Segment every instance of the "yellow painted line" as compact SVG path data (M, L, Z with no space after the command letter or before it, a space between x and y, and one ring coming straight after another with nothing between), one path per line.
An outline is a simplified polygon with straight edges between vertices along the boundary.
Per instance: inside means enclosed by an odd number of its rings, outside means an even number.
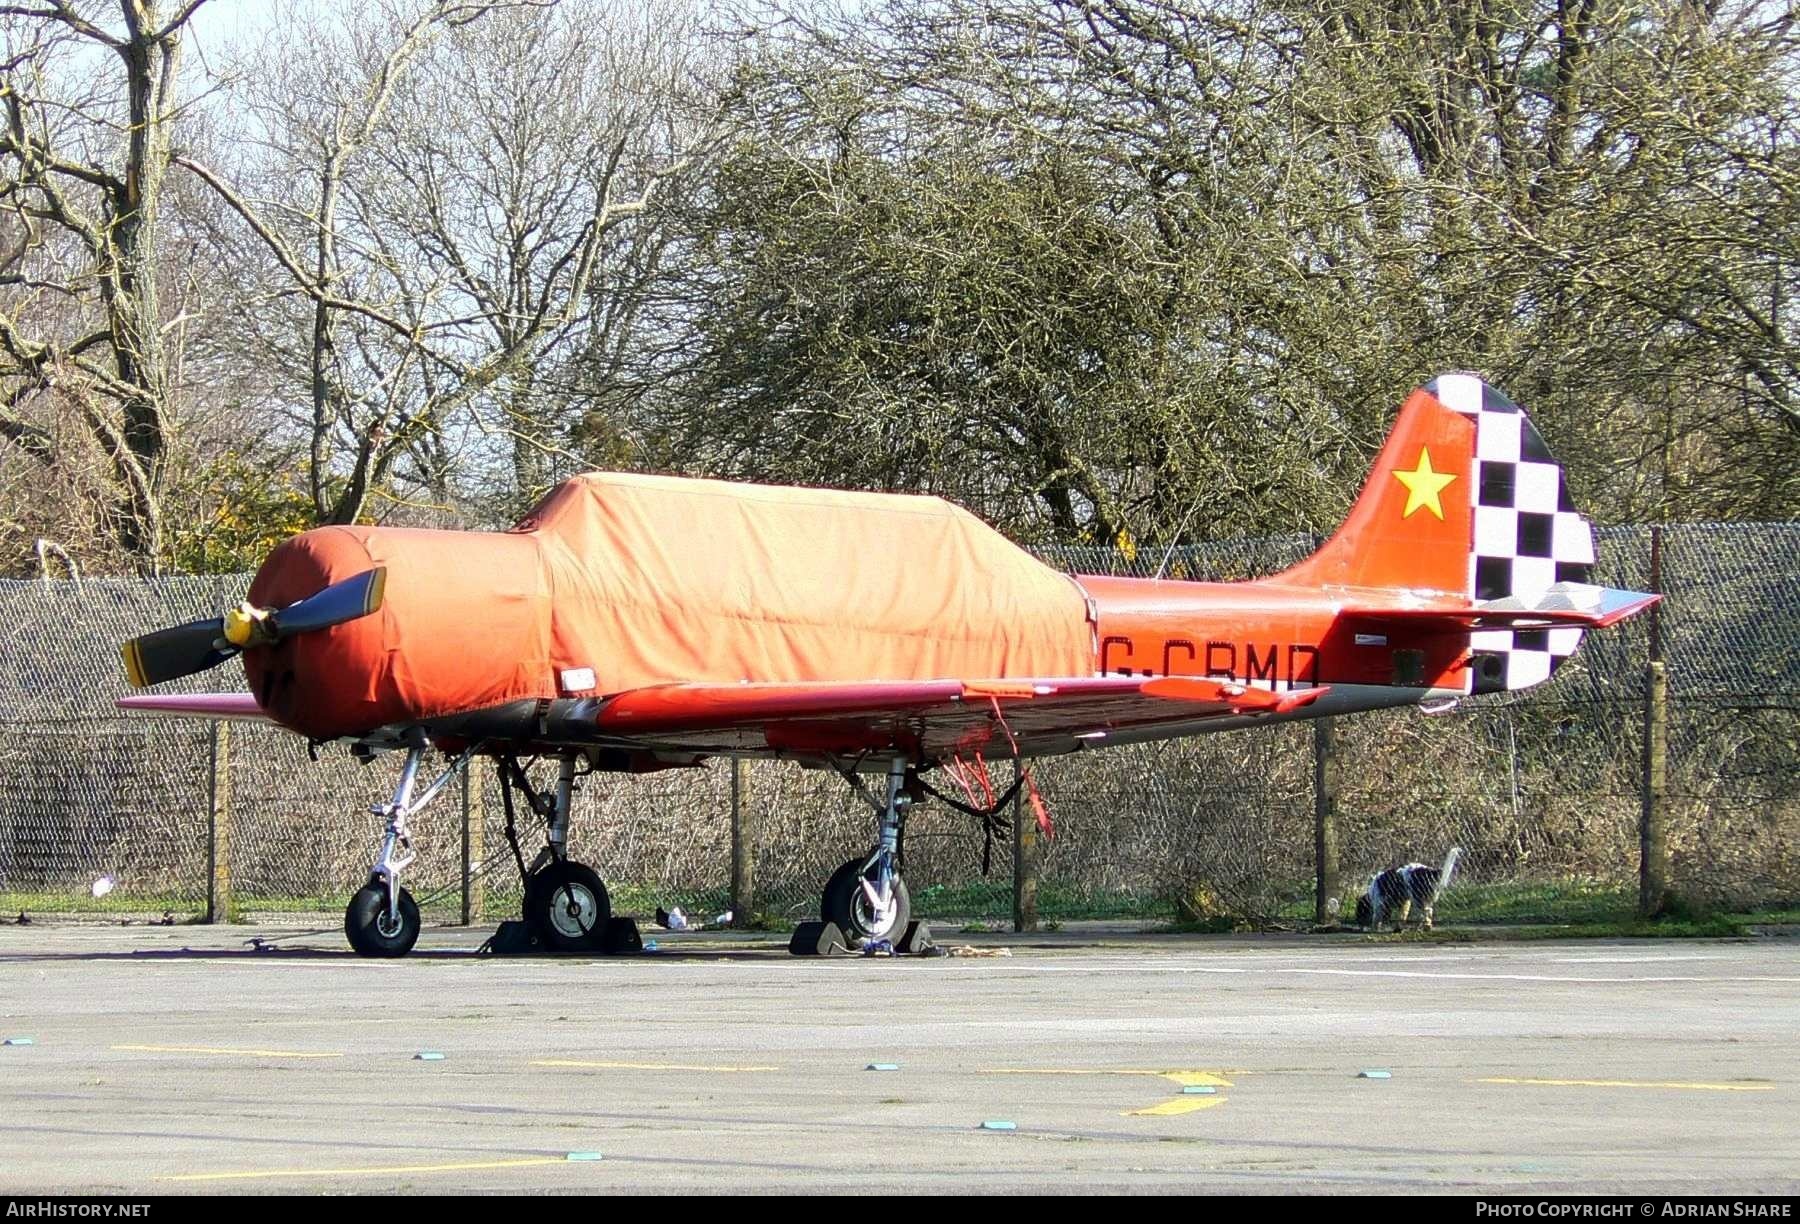
M152 1180L174 1182L197 1182L258 1179L263 1178L294 1178L427 1173L568 1164L566 1157L540 1157L508 1160L411 1165L347 1167L331 1169L274 1169L158 1176Z
M1122 1112L1122 1116L1172 1116L1185 1114L1223 1104L1227 1098L1219 1096L1183 1096L1172 1098L1156 1105L1147 1108Z
M1744 1092L1773 1090L1773 1084L1738 1084L1668 1081L1596 1080L1530 1078L1509 1078L1496 1077L1480 1079L1474 1082L1497 1084L1559 1086L1649 1088Z
M1229 1087L1233 1084L1219 1072L1195 1070L1163 1070L1099 1068L1095 1069L1043 1068L984 1068L978 1073L989 1075L1056 1075L1083 1076L1087 1075L1144 1076L1168 1079L1179 1085Z
M631 1062L564 1060L531 1060L531 1066L578 1068L674 1071L720 1073L771 1072L781 1070L779 1066L717 1066L686 1064L637 1063Z
M248 1048L222 1048L212 1047L124 1044L111 1046L110 1050L124 1052L164 1053L273 1058L339 1058L345 1056L340 1052L295 1051Z

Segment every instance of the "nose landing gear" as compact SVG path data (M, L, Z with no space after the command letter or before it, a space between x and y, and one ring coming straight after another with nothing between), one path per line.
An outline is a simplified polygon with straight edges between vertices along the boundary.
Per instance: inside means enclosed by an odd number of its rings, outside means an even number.
M466 749L415 800L414 793L418 772L426 748L423 733L415 735L408 747L402 774L391 802L371 808L372 813L387 818L381 852L372 869L369 882L352 897L345 911L345 934L353 949L361 956L391 958L406 955L414 945L422 928L419 908L411 894L400 883L401 874L415 859L408 820L433 800L468 765L475 748Z

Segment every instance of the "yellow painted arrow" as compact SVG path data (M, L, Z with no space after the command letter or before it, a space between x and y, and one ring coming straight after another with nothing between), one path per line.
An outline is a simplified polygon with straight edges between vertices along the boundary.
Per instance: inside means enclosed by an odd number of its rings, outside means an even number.
M1137 1110L1123 1111L1121 1116L1176 1116L1216 1106L1224 1103L1226 1098L1222 1096L1193 1095L1173 1097L1156 1105Z

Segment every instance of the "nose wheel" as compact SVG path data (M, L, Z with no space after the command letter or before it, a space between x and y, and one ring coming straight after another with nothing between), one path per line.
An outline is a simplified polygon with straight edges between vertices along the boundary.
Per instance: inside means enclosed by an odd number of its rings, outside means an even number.
M404 956L415 944L421 929L420 911L410 892L403 888L398 890L397 905L390 907L387 885L377 878L354 894L346 910L345 933L353 949L361 956L391 958Z

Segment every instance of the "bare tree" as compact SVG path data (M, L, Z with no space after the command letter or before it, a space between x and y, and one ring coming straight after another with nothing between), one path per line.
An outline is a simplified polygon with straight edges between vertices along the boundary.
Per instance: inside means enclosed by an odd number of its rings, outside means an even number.
M318 522L350 522L367 513L372 493L404 484L442 501L453 461L502 456L508 501L539 491L561 434L552 364L613 310L648 201L660 182L686 165L692 139L677 122L673 103L684 83L686 46L681 8L440 2L399 7L367 21L326 19L298 56L290 43L264 49L251 78L261 146L231 168L177 158L223 197L274 262L262 275L260 341L305 394L309 489Z
M163 548L162 470L171 442L169 367L159 293L159 214L178 108L183 31L203 0L165 5L156 0L121 0L110 22L96 5L49 0L39 4L0 4L6 50L0 71L4 126L0 128L0 435L49 470L68 455L46 426L41 401L52 398L79 419L103 458L111 503L104 516L115 543L143 570L159 566Z

